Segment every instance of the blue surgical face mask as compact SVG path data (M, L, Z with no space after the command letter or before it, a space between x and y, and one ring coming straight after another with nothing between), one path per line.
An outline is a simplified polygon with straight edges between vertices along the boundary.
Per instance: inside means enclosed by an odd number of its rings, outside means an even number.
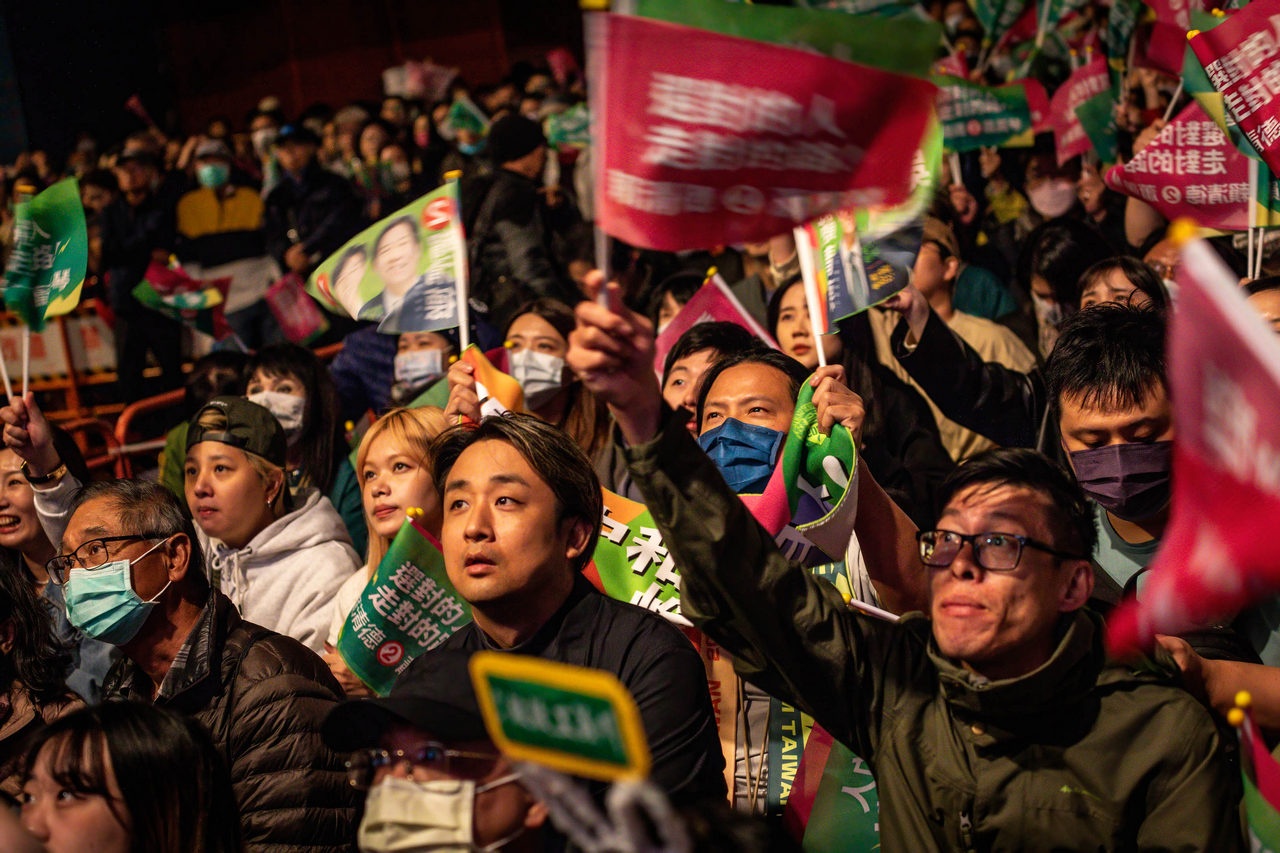
M133 560L115 560L95 569L71 569L64 589L68 619L72 625L89 637L117 646L124 645L134 638L147 620L159 599L172 583L168 583L151 599L144 601L134 591L131 578L131 565L148 556L168 540L163 540Z
M464 155L473 156L484 150L486 140L482 139L473 143L458 143L458 148Z
M216 189L225 185L229 180L231 171L230 166L224 163L205 163L197 167L197 179L202 187Z
M699 444L717 466L731 489L737 494L755 494L763 491L774 471L779 451L785 437L785 432L728 418L723 424L699 435Z

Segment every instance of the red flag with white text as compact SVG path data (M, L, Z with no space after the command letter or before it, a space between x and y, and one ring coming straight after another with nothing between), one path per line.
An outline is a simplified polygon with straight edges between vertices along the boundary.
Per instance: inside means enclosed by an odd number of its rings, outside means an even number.
M936 89L930 82L804 51L639 17L593 12L587 21L594 140L597 147L598 221L604 231L634 245L670 251L763 240L828 211L846 207L900 204L910 197L913 159L931 117Z
M1091 149L1092 144L1077 111L1081 104L1099 94L1111 89L1109 70L1105 56L1098 54L1095 59L1076 70L1056 91L1050 103L1049 122L1053 131L1058 164L1062 165L1073 157L1083 154Z
M1155 633L1175 634L1200 627L1280 592L1280 561L1276 560L1275 531L1280 522L1280 387L1280 340L1247 302L1235 276L1203 240L1192 240L1184 247L1178 277L1179 292L1168 337L1169 389L1178 430L1173 453L1173 491L1170 522L1139 600L1125 600L1109 620L1108 641L1114 651L1149 647Z

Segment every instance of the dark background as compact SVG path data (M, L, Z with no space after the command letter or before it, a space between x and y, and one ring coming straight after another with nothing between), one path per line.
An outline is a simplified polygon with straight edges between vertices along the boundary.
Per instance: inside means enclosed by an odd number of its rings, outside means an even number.
M232 0L219 3L146 0L0 0L0 160L9 162L24 148L46 149L59 164L74 145L77 132L87 131L109 146L143 125L122 107L131 94L138 93L149 112L167 133L195 133L213 115L228 115L234 128L243 129L245 115L264 95L275 94L290 117L316 101L338 107L352 100L379 98L382 70L411 58L456 67L470 84L497 82L516 61L539 63L550 48L567 45L582 60L581 14L576 0Z

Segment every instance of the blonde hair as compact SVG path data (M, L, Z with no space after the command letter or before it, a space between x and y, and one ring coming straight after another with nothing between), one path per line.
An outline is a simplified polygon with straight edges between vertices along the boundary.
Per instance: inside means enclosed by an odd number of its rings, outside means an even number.
M430 447L435 437L446 429L448 424L442 409L432 406L412 408L396 408L389 411L376 421L364 435L357 451L356 470L359 479L362 502L364 497L363 469L373 442L385 434L407 453L418 459L424 467L430 467ZM365 518L369 536L368 541L366 569L371 578L387 551L391 540L378 534L366 509Z
M274 518L278 519L293 510L292 501L284 469L280 468L261 456L230 444L219 442L242 453L250 466L258 475L267 489L276 486L276 493L269 503ZM224 411L212 406L206 408L199 413L196 424L200 429L226 432L229 428L229 421Z

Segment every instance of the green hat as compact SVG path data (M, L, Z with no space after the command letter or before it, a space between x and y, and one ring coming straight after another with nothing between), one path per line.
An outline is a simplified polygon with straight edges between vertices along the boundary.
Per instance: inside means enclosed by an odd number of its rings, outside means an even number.
M284 432L275 416L267 409L242 397L221 396L214 398L197 412L190 422L186 446L187 450L200 442L211 441L227 444L258 456L281 468L286 468L287 448ZM225 419L225 425L203 427L199 424L211 410L220 413Z

